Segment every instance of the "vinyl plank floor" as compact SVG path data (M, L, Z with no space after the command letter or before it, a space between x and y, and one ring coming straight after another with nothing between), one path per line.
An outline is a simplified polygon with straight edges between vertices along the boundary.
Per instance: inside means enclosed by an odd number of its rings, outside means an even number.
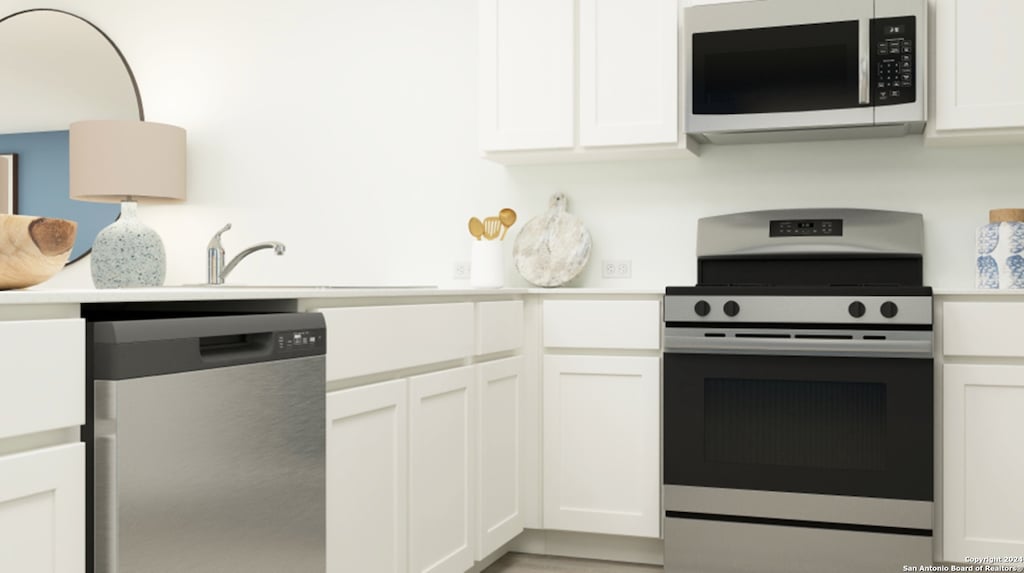
M663 573L663 567L659 566L630 564L614 562L543 556L515 553L508 553L486 569L483 573Z

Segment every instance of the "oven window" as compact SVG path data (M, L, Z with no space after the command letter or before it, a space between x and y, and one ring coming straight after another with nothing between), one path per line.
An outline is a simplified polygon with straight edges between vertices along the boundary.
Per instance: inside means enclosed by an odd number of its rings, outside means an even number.
M675 485L924 500L933 498L933 362L929 359L855 357L665 353L663 363L663 456L664 484Z
M725 114L770 113L852 108L859 106L859 22L852 21L701 33L692 36L693 114Z
M709 462L836 469L881 470L886 466L886 389L884 384L815 381L709 378L705 380L704 436L706 458Z

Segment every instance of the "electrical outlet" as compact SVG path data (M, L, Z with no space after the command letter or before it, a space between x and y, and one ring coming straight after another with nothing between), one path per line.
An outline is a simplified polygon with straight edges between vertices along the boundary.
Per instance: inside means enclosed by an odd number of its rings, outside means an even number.
M631 278L631 260L604 260L602 263L602 278L624 279Z
M453 264L453 279L466 280L470 279L471 267L470 262L466 261L458 261Z

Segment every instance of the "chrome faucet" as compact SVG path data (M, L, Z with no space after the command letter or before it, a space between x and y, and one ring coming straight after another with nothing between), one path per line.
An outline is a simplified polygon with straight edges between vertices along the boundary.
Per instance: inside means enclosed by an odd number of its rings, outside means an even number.
M224 284L226 277L245 257L259 250L272 248L277 255L283 255L285 251L285 245L279 242L271 241L256 244L245 249L233 258L225 265L225 251L221 243L221 235L233 226L229 222L213 236L208 245L208 275L207 284L214 285Z

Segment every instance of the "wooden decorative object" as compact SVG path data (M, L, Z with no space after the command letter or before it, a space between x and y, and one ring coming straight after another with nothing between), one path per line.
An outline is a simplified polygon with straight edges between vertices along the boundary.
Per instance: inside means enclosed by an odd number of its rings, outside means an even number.
M75 240L77 223L68 220L21 215L0 214L0 286L1 290L24 288L38 284L50 278L63 268L69 256Z
M989 211L989 219L990 223L1017 222L1024 222L1024 209L1004 208L1006 209L994 209Z

